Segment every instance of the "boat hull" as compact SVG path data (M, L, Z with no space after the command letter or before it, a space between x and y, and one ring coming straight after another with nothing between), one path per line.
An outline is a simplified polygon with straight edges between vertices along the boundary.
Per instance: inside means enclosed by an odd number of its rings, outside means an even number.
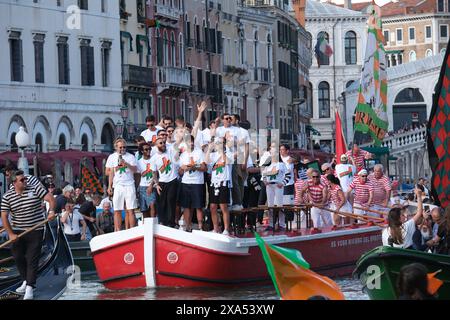
M358 262L354 273L360 280L366 292L372 300L393 300L398 299L398 294L396 286L398 276L402 267L412 263L420 263L426 266L430 274L442 269L435 277L444 281L442 287L438 290L437 295L438 299L446 300L450 299L450 256L438 255L412 250L400 249L388 247L378 247L363 255Z
M91 242L91 249L99 278L109 290L148 287L225 287L259 285L268 283L270 279L262 255L254 237L242 238L234 238L217 234L196 231L189 233L157 225L149 226L149 218L144 225L131 230L94 238ZM310 264L312 269L330 277L350 275L357 260L365 252L381 244L381 229L377 227L364 228L336 231L317 234L299 235L295 233L283 234L261 234L264 240L268 243L299 250Z

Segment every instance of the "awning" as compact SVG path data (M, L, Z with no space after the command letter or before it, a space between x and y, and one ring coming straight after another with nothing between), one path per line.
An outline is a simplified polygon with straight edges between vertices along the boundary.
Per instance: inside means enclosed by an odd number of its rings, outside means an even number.
M141 53L143 48L143 46L141 42L145 42L147 46L147 53L150 54L150 50L149 39L146 35L137 35L136 37L136 41L137 53Z
M133 51L133 47L132 42L133 42L133 38L131 34L131 33L124 31L120 31L121 37L122 38L128 38L130 42L130 49L129 49L131 53Z
M362 149L371 153L379 157L380 156L388 155L389 157L389 148L387 147L364 147L360 149Z
M388 54L403 54L404 50L386 50L385 53Z
M314 135L321 136L321 133L315 129L310 125L306 125L305 128L308 131L312 131L310 132Z

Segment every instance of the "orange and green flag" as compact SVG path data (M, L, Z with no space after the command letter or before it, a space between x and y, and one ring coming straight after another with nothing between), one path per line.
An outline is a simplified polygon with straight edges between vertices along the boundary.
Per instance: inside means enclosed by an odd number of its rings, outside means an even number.
M263 257L277 292L281 299L286 300L307 300L314 297L320 296L331 300L345 300L344 296L339 287L335 282L327 277L322 276L310 270L310 265L305 260L299 251L268 244L257 234L255 234L256 240L262 252Z
M373 140L375 146L380 146L388 129L387 96L388 85L387 82L387 70L384 44L383 46L384 39L382 31L381 14L380 8L373 4L369 10L371 14L368 21L368 36L365 57L362 69L357 106L355 112L355 124L354 128L355 134L358 132L363 135L369 135Z
M81 184L84 190L85 189L89 189L94 193L104 194L103 193L103 189L101 184L97 176L88 168L87 161L85 160L81 162Z

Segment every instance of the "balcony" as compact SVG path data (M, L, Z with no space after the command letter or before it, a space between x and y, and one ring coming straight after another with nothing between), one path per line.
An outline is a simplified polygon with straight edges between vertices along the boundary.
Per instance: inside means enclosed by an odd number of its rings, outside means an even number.
M188 69L184 69L175 67L158 67L156 77L158 88L158 94L162 94L164 92L168 93L171 92L175 94L190 88L190 72Z
M175 21L175 22L179 20L182 13L178 8L174 8L167 5L161 4L156 4L155 7L155 18L163 19L168 20Z
M271 69L267 68L254 68L254 81L257 82L265 84L268 84L272 82L271 79Z
M153 80L152 68L141 67L133 65L122 65L122 81L123 85L131 85L140 86L151 87Z

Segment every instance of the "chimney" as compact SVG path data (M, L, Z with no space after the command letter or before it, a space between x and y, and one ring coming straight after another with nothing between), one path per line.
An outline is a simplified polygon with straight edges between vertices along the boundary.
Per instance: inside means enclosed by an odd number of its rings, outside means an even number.
M298 23L304 27L305 27L305 14L306 0L292 0L293 6L295 13L296 21L297 19Z
M352 1L350 0L344 0L344 8L352 10Z

